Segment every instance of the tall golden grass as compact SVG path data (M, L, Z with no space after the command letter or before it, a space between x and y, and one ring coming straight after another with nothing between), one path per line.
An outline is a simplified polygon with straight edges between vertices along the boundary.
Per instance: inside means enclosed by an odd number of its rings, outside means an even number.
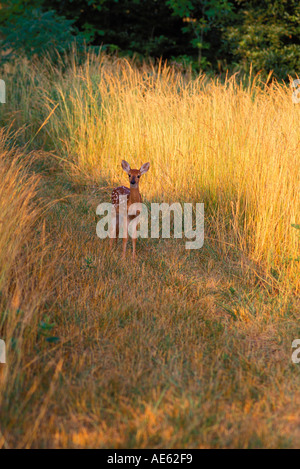
M55 67L45 61L44 67L35 68L26 62L21 69L18 85L19 110L27 116L20 123L48 121L41 131L56 155L64 161L73 178L96 183L108 180L111 184L120 182L120 159L128 159L133 168L149 160L152 168L143 184L144 197L149 200L205 202L206 222L213 225L216 237L221 244L232 243L257 265L292 287L299 288L298 264L292 260L298 255L299 243L296 230L290 225L299 222L300 204L299 194L300 180L299 138L298 125L300 114L300 106L293 104L289 87L275 83L263 86L258 77L248 79L248 84L238 82L236 77L227 78L224 83L201 76L193 79L188 74L178 73L174 68L161 64L157 67L138 67L124 59L112 59L104 55L98 57L90 55L82 65L77 65L74 59L63 69L61 64Z
M241 83L234 77L223 82L202 77L194 78L165 65L136 67L132 62L105 56L87 56L80 66L75 60L60 59L56 66L46 60L32 65L24 59L3 69L9 99L0 117L2 125L19 128L15 136L6 130L0 133L0 230L0 336L8 342L8 364L0 381L0 447L146 448L235 447L298 447L299 365L291 363L291 343L298 335L299 298L298 251L297 231L290 225L299 223L299 169L297 124L300 112L287 87L275 83L265 87L257 78ZM126 182L119 163L122 158L137 167L149 160L152 166L140 185L145 201L205 202L205 245L200 251L186 251L181 240L138 240L138 263L120 262L120 252L108 252L107 243L96 236L95 210L100 201L109 201L111 186Z
M36 331L43 313L43 306L51 293L53 283L51 279L51 266L54 260L49 259L50 246L46 242L45 223L41 216L46 207L37 199L40 177L32 171L32 167L38 156L33 153L27 153L16 145L17 135L2 129L0 133L0 245L0 338L5 339L6 347L7 365L0 365L0 394L1 424L8 428L17 418L17 410L14 406L13 397L22 386L28 387L27 392L34 384L31 373L25 370L28 363L28 357L34 357L36 342ZM6 441L0 429L0 447L7 447ZM12 409L10 422L7 419L5 409Z

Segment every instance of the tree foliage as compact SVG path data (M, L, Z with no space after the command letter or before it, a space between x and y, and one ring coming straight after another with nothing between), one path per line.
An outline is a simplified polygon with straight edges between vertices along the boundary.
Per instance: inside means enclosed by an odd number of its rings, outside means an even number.
M247 70L252 62L255 71L263 70L267 73L272 70L277 77L285 78L289 75L294 75L299 74L300 54L300 2L296 0L239 0L237 3L239 10L238 21L228 26L224 32L224 39L227 45L227 50L231 53L234 60L239 66Z
M16 52L22 50L28 55L40 55L49 50L66 50L76 37L79 43L85 42L89 45L131 56L150 57L158 57L191 63L197 69L220 71L241 69L248 71L251 64L255 72L260 71L266 75L272 70L277 78L282 78L299 73L298 67L300 56L300 2L296 0L62 0L7 0L3 2L0 0L1 16L0 20L2 47Z
M30 58L34 56L42 56L46 52L54 58L57 52L63 52L69 49L75 40L83 42L78 30L73 25L74 21L58 15L55 11L51 10L44 11L39 7L38 2L33 2L34 9L28 8L28 3L17 0L12 0L7 4L7 8L3 8L3 14L1 18L1 34L2 38L0 45L6 60L24 53Z

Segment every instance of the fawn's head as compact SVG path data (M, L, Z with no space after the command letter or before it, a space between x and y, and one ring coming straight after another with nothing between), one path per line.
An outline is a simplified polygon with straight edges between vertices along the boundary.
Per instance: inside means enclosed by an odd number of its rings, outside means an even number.
M133 188L137 188L138 186L141 175L145 173L149 170L150 164L151 163L147 163L143 164L139 170L135 169L131 169L129 164L124 160L122 160L122 166L123 170L127 173L129 177L130 187Z

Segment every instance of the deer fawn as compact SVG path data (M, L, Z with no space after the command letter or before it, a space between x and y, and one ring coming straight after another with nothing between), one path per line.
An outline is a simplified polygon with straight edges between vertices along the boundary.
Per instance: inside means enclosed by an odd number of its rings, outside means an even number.
M112 192L112 203L114 206L116 213L116 215L113 226L116 228L115 235L115 239L116 243L119 233L119 217L120 205L119 196L127 196L127 207L126 211L127 215L122 221L124 227L125 233L125 237L123 237L123 252L122 256L125 260L127 242L128 240L128 222L136 217L136 215L128 215L128 212L131 205L135 203L142 203L142 199L139 190L139 182L141 175L145 173L149 170L150 164L148 163L143 164L139 170L135 169L131 169L129 164L126 161L122 160L122 167L124 171L128 174L129 178L130 185L130 189L124 186L116 187ZM136 236L132 235L133 251L133 260L135 260L136 254ZM113 241L113 237L111 237L110 242L110 247L112 248Z

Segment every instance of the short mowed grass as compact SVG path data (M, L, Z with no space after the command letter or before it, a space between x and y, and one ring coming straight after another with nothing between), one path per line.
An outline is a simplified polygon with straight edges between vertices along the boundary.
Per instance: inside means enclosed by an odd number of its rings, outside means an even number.
M211 105L205 118L192 99L194 80L169 69L145 68L141 70L124 62L104 56L87 60L84 70L71 65L29 64L23 61L5 72L15 81L23 77L17 94L2 114L2 125L10 128L1 133L0 168L3 182L0 197L4 223L0 223L1 260L0 271L0 337L6 340L8 364L0 370L0 446L7 448L252 448L299 447L299 365L292 363L292 340L300 338L298 265L293 259L298 256L297 231L290 225L299 222L297 147L300 141L295 132L278 140L275 134L268 134L274 121L280 122L280 113L288 115L288 93L284 88L228 88L208 81L202 91L203 106ZM100 240L96 234L96 206L103 201L110 201L111 188L127 182L119 162L123 158L136 166L150 160L151 168L141 181L140 188L145 201L205 201L205 243L201 250L185 250L185 239L144 239L138 241L138 260L133 264L129 244L126 261L121 261L121 242L111 253L108 240ZM243 93L243 104L234 102L242 120L252 111L245 134L243 125L231 126L236 114L225 118L233 94ZM274 152L282 142L282 154L290 150L294 163ZM261 117L260 100L271 107ZM260 189L265 197L264 218L256 209L264 207ZM268 201L272 183L277 197ZM193 105L198 125L190 122ZM247 159L238 158L239 151L246 148ZM99 109L99 95L106 105ZM255 118L262 119L255 129ZM290 104L292 114L299 111ZM43 124L58 102L58 107ZM270 160L269 183L266 178ZM209 141L210 133L218 138ZM264 163L263 150L269 160Z

